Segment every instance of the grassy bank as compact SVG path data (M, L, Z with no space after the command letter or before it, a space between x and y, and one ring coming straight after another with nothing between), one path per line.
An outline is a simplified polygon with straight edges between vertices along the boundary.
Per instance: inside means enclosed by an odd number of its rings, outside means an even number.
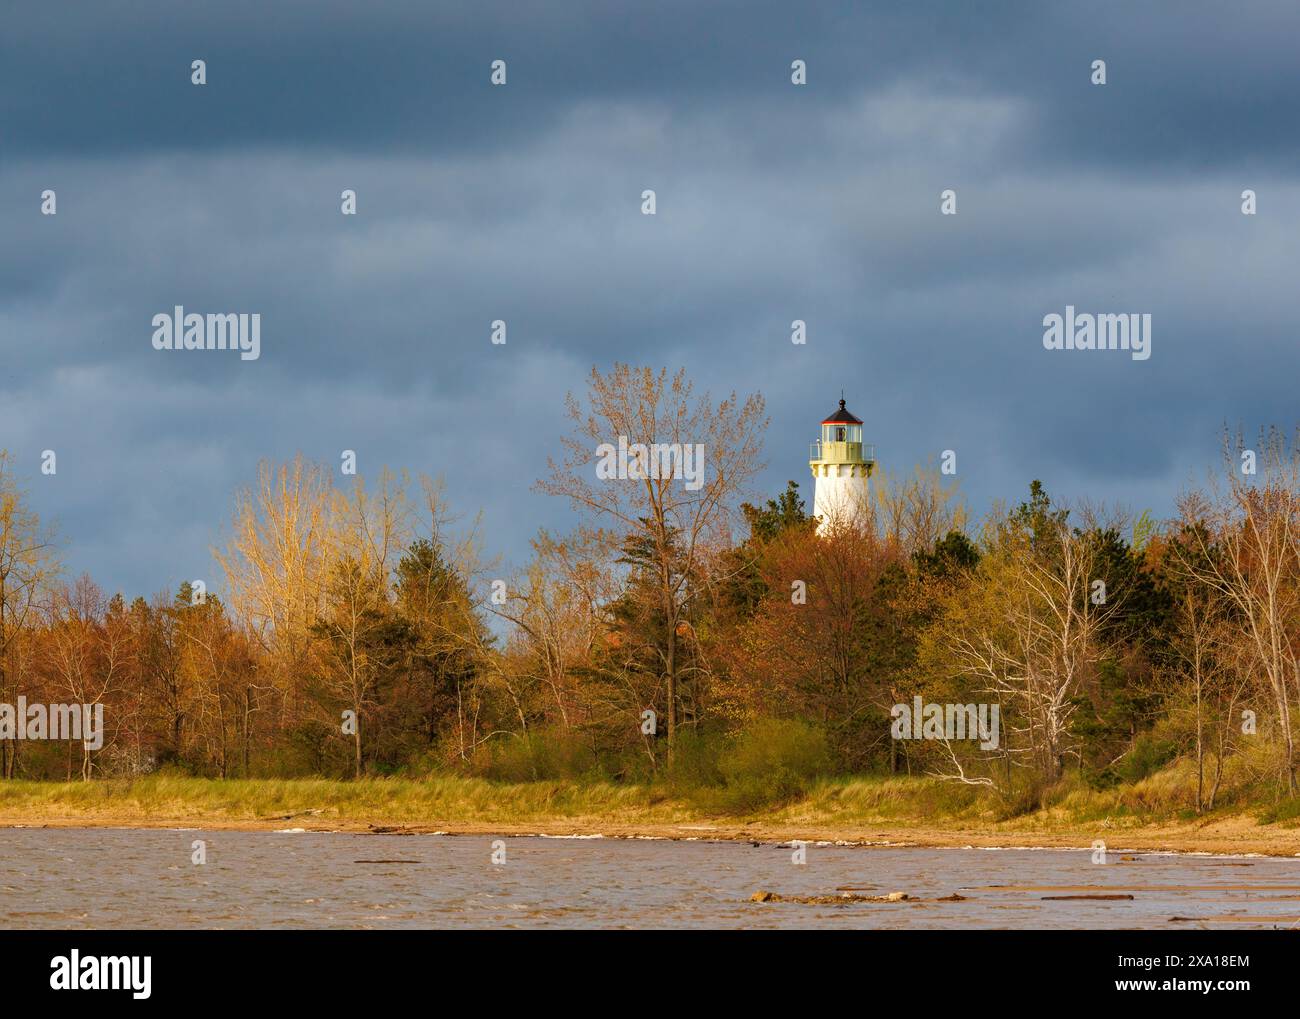
M214 780L166 775L69 783L0 781L0 825L184 827L369 831L372 826L455 833L648 835L676 838L704 837L779 840L796 838L945 845L1027 845L1087 847L1100 838L1114 849L1300 854L1300 813L1293 802L1228 806L1199 817L1182 806L1181 776L1173 772L1110 791L1064 790L1048 805L1025 811L987 791L921 778L871 777L821 780L781 803L754 810L721 809L708 790L676 792L660 786L583 782L504 783L449 775L425 779L301 780Z

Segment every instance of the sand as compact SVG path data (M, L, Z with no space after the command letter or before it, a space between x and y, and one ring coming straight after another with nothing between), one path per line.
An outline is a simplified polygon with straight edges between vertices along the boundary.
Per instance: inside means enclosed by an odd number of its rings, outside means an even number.
M886 846L1091 849L1097 840L1104 841L1108 852L1171 852L1300 857L1300 829L1260 825L1251 817L1231 817L1200 824L1134 825L1121 828L1064 826L1043 829L1021 824L980 827L936 827L884 824L775 824L718 819L679 824L610 822L597 818L487 822L433 819L417 824L389 820L382 817L340 818L307 813L257 818L237 818L217 814L157 813L147 816L110 810L57 815L0 813L0 827L124 828L187 828L239 831L271 831L291 828L309 831L396 834L438 834L462 836L570 836L748 841L764 843L781 843L797 840Z

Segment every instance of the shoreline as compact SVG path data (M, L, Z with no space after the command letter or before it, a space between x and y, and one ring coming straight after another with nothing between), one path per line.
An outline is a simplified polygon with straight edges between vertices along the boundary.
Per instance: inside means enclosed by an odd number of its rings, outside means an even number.
M399 836L599 838L686 841L747 842L762 845L779 845L793 840L867 848L905 848L1063 850L1090 851L1097 840L1105 841L1108 854L1153 853L1300 858L1300 831L1251 825L1250 831L1233 819L1196 828L1186 825L1136 825L1118 829L1070 827L1050 830L1030 828L981 829L966 827L943 828L890 824L812 824L734 821L701 819L698 823L622 823L588 819L562 820L409 822L386 819L322 818L309 813L253 818L172 815L145 817L107 812L82 815L40 816L35 814L0 812L0 829L91 829L368 834Z
M948 787L923 779L867 778L819 783L798 799L742 812L727 812L701 798L671 793L661 787L556 781L505 783L467 777L332 779L211 779L152 774L141 778L58 783L20 779L0 783L0 828L173 829L243 832L331 832L366 834L691 840L777 844L793 841L882 847L1091 850L1101 840L1109 853L1197 853L1300 858L1300 816L1248 804L1197 817L1164 810L1134 809L1152 794L1146 789L1073 797L1030 813L1000 818L989 801L967 793L956 800Z

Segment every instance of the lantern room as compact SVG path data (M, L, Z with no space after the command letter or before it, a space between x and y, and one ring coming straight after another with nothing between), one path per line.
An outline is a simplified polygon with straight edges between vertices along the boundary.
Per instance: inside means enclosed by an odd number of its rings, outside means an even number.
M820 439L810 448L810 461L827 463L864 464L873 460L875 455L864 455L862 421L846 409L845 401L841 399L837 410L822 422Z

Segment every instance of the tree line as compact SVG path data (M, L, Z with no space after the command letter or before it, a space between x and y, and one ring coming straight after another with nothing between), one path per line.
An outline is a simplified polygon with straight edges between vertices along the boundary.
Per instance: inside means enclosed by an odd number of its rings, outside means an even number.
M578 519L568 534L537 533L528 562L510 571L482 558L480 529L451 519L441 485L386 472L368 484L303 460L261 466L253 483L237 494L214 593L189 583L150 598L109 595L87 576L67 577L55 541L28 506L8 458L0 456L0 701L104 703L104 747L0 739L0 773L6 778L132 775L169 767L212 777L467 773L506 779L583 778L728 784L754 777L778 789L805 774L924 774L1035 801L1065 781L1103 789L1177 767L1191 778L1190 808L1211 810L1226 794L1296 794L1295 711L1300 708L1300 455L1295 440L1271 430L1252 445L1225 436L1222 468L1181 496L1169 521L1088 504L1059 505L1036 480L1024 495L973 520L951 480L931 468L876 479L864 513L817 526L795 481L771 499L750 501L767 423L762 398L697 394L685 374L615 364L567 402L571 428L536 488L571 503ZM919 699L928 704L997 704L1001 729L994 748L940 729L924 740L895 739L893 709ZM597 446L627 442L703 446L705 473L691 485L653 470L610 479L592 469Z

